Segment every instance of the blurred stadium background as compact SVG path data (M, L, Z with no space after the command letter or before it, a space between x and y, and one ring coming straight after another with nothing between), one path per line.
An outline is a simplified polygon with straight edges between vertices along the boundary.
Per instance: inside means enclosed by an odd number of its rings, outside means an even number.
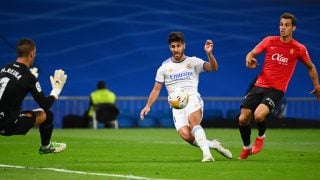
M82 115L88 106L88 95L95 89L97 81L105 80L109 88L118 95L118 104L122 111L129 111L134 118L145 103L153 84L156 70L163 60L170 56L167 41L168 33L172 31L181 31L185 34L187 46L186 54L206 58L203 48L203 44L206 39L213 39L215 43L214 53L219 63L220 69L215 73L206 73L201 76L199 90L206 101L206 109L220 109L225 119L228 115L227 111L231 109L238 109L241 98L256 75L260 72L260 68L251 70L245 68L244 59L246 53L266 35L278 35L279 16L284 12L291 12L296 15L298 19L297 30L294 35L296 39L306 45L313 60L319 72L320 42L320 3L316 0L263 0L259 1L249 0L230 1L226 0L177 0L173 1L165 0L152 1L144 0L94 0L90 1L80 0L1 0L0 5L0 60L1 66L15 59L15 43L22 37L28 37L35 40L38 47L36 65L40 70L40 81L45 92L50 92L51 88L49 78L55 69L64 69L68 75L68 81L60 99L53 108L56 114L56 127L62 127L62 117L68 114ZM303 119L320 120L320 109L319 104L314 97L308 94L313 87L307 72L302 63L298 63L287 93L288 103L287 116ZM166 112L168 108L165 97L167 92L162 91L160 100L155 106L154 111L162 110ZM36 106L30 97L24 104L24 108ZM264 60L262 55L259 60Z

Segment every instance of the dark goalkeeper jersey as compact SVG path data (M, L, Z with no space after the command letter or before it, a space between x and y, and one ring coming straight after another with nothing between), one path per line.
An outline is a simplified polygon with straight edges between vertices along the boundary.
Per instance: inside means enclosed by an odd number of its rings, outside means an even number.
M18 62L13 62L15 63L8 64L3 68L1 69L0 76L0 127L5 126L9 124L15 120L19 115L21 111L22 102L29 92L31 94L40 107L46 110L50 108L55 100L53 96L46 97L42 91L40 84L35 76L32 74L27 66L23 64Z

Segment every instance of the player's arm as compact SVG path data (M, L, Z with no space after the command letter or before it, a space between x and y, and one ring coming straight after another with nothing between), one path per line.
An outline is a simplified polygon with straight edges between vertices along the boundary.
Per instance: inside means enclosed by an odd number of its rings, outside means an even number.
M39 82L38 82L32 74L31 83L30 82L31 86L30 92L33 97L38 104L42 109L46 110L50 109L55 100L56 99L52 96L50 96L46 97L42 90Z
M204 70L207 71L217 71L218 69L218 64L214 56L212 50L213 52L213 41L211 40L207 40L205 44L204 49L208 57L208 62L205 62L204 66Z
M257 56L264 51L265 51L270 44L271 37L266 37L256 45L254 49L247 53L245 60L246 66L248 68L255 68L259 65L256 59Z
M29 83L31 88L30 92L33 97L38 104L41 108L46 110L51 108L51 107L54 102L55 98L51 96L47 97L44 94L41 89L41 87L39 82L37 79L39 75L37 66L32 68L30 68L30 70L31 74L35 77L30 76L28 79L29 79L31 83Z
M144 108L141 110L140 115L141 120L143 120L145 115L147 115L150 110L151 106L152 106L158 97L161 90L163 84L158 82L155 82L154 86L150 94L147 102Z
M311 62L313 61L308 61L304 63L308 70L308 72L314 86L314 89L309 93L314 93L316 96L319 102L320 100L320 86L318 76L318 75L315 65Z
M63 88L67 78L67 76L64 72L63 70L56 70L54 74L54 76L50 76L51 86L52 84L52 90L50 94L50 96L46 97L43 92L40 85L39 81L37 80L35 75L32 73L28 74L30 75L30 83L31 89L30 87L30 92L34 98L41 108L46 109L44 110L50 109L55 100L59 98L58 97L60 94Z
M246 67L251 68L256 68L258 65L256 58L256 56L259 54L257 53L253 50L251 51L246 55L246 60L245 58L246 63Z
M30 91L31 94L35 100L39 105L41 108L46 110L51 108L52 105L55 99L53 96L46 97L42 91L39 81L37 79L39 74L38 73L38 68L34 67L35 68L30 68L30 74L27 74L28 78L28 84Z

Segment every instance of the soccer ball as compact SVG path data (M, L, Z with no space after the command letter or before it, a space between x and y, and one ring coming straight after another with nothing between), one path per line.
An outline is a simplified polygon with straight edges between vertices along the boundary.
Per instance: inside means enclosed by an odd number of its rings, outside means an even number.
M175 109L182 109L186 107L188 103L189 97L188 93L183 89L181 88L176 88L170 91L169 90L168 97L168 101L170 106Z

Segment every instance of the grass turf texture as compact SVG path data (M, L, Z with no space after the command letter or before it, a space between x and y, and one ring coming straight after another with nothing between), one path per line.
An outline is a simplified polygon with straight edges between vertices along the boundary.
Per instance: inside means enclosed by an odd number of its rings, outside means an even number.
M94 174L81 174L58 172L36 168L54 168L95 173L114 174L119 175L145 177L153 179L276 179L318 179L320 175L319 169L320 165L320 129L268 129L266 143L263 151L256 155L250 157L246 160L237 160L242 146L238 129L205 129L208 139L219 139L232 151L234 158L230 160L223 157L219 154L212 150L213 155L216 161L208 163L201 163L202 155L200 149L192 146L182 141L174 129L101 129L97 130L85 129L56 129L52 138L58 142L67 142L67 149L61 154L38 155L39 135L37 129L33 129L25 136L0 137L0 164L29 167L24 169L0 167L0 179L126 179L121 177L101 176ZM253 128L252 135L252 142L257 131Z

